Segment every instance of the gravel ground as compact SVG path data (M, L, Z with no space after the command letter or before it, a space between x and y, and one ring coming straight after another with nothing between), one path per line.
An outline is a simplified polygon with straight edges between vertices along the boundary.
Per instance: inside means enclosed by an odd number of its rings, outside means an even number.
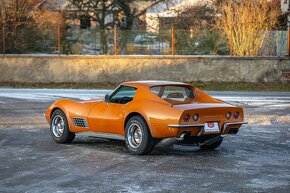
M209 92L217 97L231 101L243 107L245 111L245 117L249 124L242 127L239 134L227 137L218 149L210 151L202 151L196 147L175 145L170 148L157 147L149 156L133 156L126 150L124 141L110 140L80 136L71 144L65 145L56 144L50 136L48 125L41 115L54 99L59 97L82 98L88 98L101 95L110 91L60 90L54 90L54 94L47 94L53 90L6 89L0 89L0 192L217 192L290 192L290 93L265 93Z

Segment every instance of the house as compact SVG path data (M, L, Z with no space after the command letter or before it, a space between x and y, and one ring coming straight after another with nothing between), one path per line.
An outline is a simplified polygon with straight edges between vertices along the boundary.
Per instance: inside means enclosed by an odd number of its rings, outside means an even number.
M212 2L212 0L159 0L153 1L139 0L135 0L130 3L130 7L133 15L135 16L133 22L131 29L144 30L148 32L158 32L161 27L169 27L172 23L173 19L190 7L201 2L203 3L208 2ZM83 15L77 14L77 17L72 15L69 22L73 26L77 26L83 29L95 28L98 25L87 15ZM108 14L106 18L106 23L113 23L114 18L118 17L122 21L120 25L126 25L126 18L123 13L118 13L118 16L114 15L112 10L112 14ZM67 10L68 0L57 0L59 1L55 7L56 9ZM76 10L71 10L71 12L78 11Z
M68 22L71 27L78 27L82 29L85 29L98 28L98 26L96 22L92 18L92 14L90 15L85 15L77 10L75 7L69 7L69 1L67 0L58 0L58 2L54 5L54 9L59 10L66 11L66 13L68 17ZM134 0L129 4L133 15L138 15L134 20L134 29L145 29L144 21L144 15L142 11L146 10L152 3L152 1L138 0ZM123 12L119 12L115 10L115 6L112 10L108 9L107 14L105 20L105 24L113 23L114 20L117 19L120 21L120 26L126 26L126 17L124 13ZM110 1L106 2L110 4Z
M202 1L198 0L170 0L166 1L160 1L159 3L153 4L148 8L146 10L145 14L146 26L146 30L150 32L157 32L163 27L161 26L168 28L173 24L174 18L178 16L189 8L202 2L203 3L212 3L212 1L210 0L206 0Z

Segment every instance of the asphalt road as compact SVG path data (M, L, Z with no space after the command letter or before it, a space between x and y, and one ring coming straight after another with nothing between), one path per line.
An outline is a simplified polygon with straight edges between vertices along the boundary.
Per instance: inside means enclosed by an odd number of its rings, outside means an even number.
M230 101L243 107L245 111L245 117L249 124L243 127L238 135L227 137L218 149L210 151L202 151L195 147L175 145L170 148L156 148L149 156L132 156L126 149L123 141L109 140L80 136L71 144L65 145L56 144L50 136L48 125L41 115L51 102L60 97L80 99L87 99L104 96L109 90L77 90L17 89L0 89L0 192L152 192L214 192L218 193L241 192L290 192L290 93L236 92L208 92L218 98Z

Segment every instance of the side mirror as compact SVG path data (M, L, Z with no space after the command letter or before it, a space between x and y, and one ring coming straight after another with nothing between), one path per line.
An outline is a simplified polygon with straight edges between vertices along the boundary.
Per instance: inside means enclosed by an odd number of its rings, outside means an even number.
M107 102L108 104L110 97L110 96L111 95L107 94L105 96L105 102Z

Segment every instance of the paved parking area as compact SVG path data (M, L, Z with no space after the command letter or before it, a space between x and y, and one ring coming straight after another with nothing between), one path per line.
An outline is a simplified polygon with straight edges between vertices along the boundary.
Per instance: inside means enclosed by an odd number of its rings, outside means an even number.
M290 93L254 93L224 92L210 92L210 94L222 99L231 101L245 108L245 115L249 125L243 127L238 135L227 137L218 149L211 151L202 151L195 147L174 145L170 148L156 148L150 156L132 156L126 149L123 141L101 139L82 136L78 136L72 144L64 145L56 144L50 136L47 124L41 115L54 99L62 97L87 99L101 96L110 91L102 90L62 90L0 89L0 192L214 192L218 193L225 192L290 192Z

